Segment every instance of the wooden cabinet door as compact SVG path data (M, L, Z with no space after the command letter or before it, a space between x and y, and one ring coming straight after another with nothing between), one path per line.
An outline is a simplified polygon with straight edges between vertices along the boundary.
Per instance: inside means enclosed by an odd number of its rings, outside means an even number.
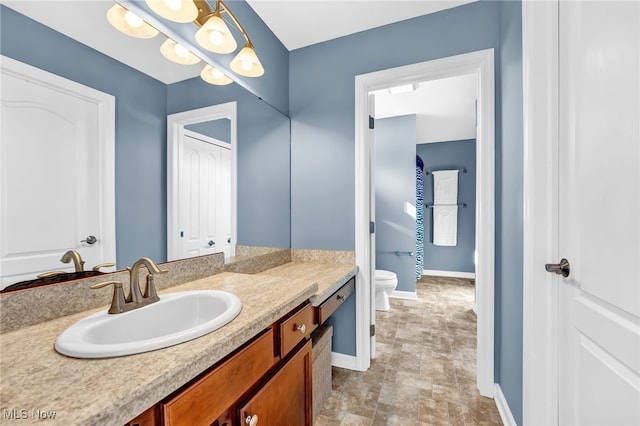
M312 357L310 340L298 350L277 373L244 404L239 407L240 425L293 426L312 425L311 411L312 395L311 380Z

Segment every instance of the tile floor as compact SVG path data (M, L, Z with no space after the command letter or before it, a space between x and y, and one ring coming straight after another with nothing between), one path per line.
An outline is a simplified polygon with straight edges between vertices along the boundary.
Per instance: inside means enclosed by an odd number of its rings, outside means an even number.
M316 421L315 426L354 425L477 425L503 424L493 400L479 395L475 385L476 318L471 308L474 299L473 284L469 280L434 277L423 277L417 284L418 301L391 299L391 311L377 313L377 343L378 357L372 361L371 368L365 372L356 372L333 367L333 389Z

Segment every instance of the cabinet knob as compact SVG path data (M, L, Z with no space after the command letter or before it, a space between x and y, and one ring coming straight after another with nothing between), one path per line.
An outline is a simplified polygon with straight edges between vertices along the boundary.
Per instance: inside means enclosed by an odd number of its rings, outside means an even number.
M256 415L252 415L254 416L247 416L245 419L245 423L248 425L252 426L256 426L258 423L258 416Z
M301 324L301 325L296 326L296 330L301 332L303 335L306 331L306 327L305 324Z
M345 296L341 294L338 294L337 296L337 300L339 301L343 301L345 300Z

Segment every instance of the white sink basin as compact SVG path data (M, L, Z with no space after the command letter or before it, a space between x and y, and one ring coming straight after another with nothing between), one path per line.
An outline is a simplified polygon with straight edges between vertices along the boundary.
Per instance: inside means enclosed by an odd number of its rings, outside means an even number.
M97 358L114 357L150 351L178 344L202 336L223 326L235 318L241 311L242 305L238 297L225 291L208 290L204 291L187 291L160 296L160 301L135 310L119 314L108 314L106 310L91 315L75 323L59 335L55 343L55 349L62 354L79 358Z

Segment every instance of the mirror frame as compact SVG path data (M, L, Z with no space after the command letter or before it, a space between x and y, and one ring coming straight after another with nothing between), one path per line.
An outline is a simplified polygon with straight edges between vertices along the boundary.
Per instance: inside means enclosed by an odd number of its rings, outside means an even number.
M228 119L230 123L231 167L231 236L232 242L230 255L235 257L235 250L237 243L237 101L224 103L173 114L167 116L167 261L181 259L179 239L180 225L179 200L179 178L182 170L184 135L185 126L192 124L219 119Z

